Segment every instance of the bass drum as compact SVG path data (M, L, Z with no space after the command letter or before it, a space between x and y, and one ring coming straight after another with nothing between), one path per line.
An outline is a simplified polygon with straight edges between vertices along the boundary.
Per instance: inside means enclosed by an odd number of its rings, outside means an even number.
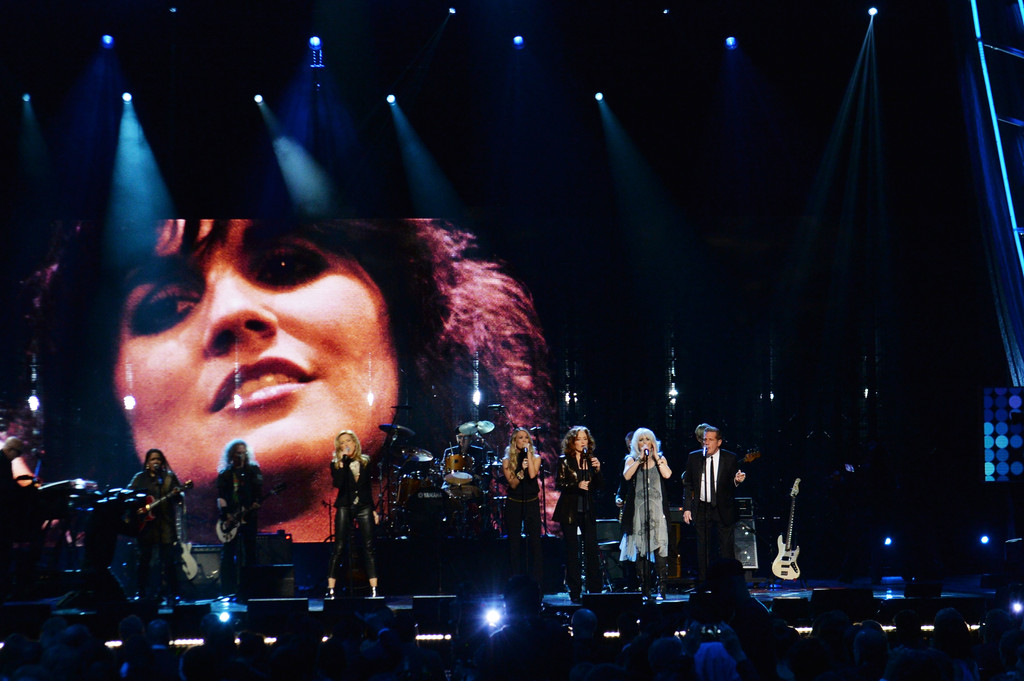
M433 490L440 487L434 475L424 472L418 472L411 474L403 475L399 481L397 497L396 501L399 507L407 508L409 504L414 498L418 498L421 491Z

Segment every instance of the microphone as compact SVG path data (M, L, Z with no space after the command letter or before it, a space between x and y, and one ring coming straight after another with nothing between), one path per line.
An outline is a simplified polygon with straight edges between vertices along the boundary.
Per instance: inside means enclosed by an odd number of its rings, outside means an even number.
M707 449L706 444L703 448L703 456L706 457L707 455Z
M644 457L645 460L649 458L649 450L646 446L643 451Z
M503 410L506 408L505 405L499 404L490 404L492 405L487 405L486 409L493 410Z

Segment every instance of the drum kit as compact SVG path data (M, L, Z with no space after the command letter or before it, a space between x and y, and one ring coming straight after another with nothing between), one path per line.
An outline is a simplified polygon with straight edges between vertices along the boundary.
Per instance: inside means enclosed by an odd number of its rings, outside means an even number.
M445 448L442 456L436 457L426 449L410 446L391 446L392 481L389 485L394 502L386 505L391 510L388 525L394 535L423 535L436 537L444 535L465 538L477 537L492 531L500 531L502 525L499 482L501 461L480 444ZM482 437L495 430L495 424L489 421L470 421L460 425L457 430L460 435L475 438L486 445ZM379 427L390 435L400 428L402 436L411 437L415 434L407 427L385 424ZM398 437L388 439L394 443Z

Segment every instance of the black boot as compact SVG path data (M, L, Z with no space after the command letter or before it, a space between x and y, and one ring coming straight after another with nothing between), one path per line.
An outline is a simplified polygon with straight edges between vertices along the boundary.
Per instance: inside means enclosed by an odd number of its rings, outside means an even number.
M656 554L656 568L658 580L658 595L660 599L664 599L666 592L667 572L668 574L667 561L667 557Z

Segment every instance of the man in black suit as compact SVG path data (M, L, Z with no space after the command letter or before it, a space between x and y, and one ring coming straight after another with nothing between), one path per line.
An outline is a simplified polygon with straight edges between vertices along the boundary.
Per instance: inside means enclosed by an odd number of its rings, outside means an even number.
M706 426L703 435L703 449L691 452L688 457L684 477L684 523L694 524L697 532L698 576L701 583L705 582L708 563L719 557L730 559L735 558L734 535L737 511L734 503L736 486L745 480L745 473L738 468L738 458L734 453L721 449L722 440L719 429L713 426ZM717 553L710 542L717 535Z

